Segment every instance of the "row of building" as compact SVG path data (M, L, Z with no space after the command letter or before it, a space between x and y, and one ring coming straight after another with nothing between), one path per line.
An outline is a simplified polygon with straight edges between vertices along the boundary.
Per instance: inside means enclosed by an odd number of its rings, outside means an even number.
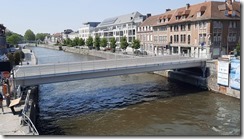
M107 38L115 37L119 46L120 39L124 36L128 37L127 40L130 44L135 39L139 39L141 43L141 50L146 51L150 54L156 55L173 54L182 54L192 56L208 56L217 57L222 54L228 54L233 51L240 39L240 18L241 14L240 7L240 2L236 2L235 0L227 0L222 2L218 1L205 1L201 3L193 5L187 4L180 8L171 10L172 9L166 9L164 13L157 15L151 16L151 14L143 15L139 12L135 12L128 14L105 19L101 22L90 22L84 23L82 27L78 31L66 30L64 32L55 34L48 37L46 41L56 43L68 38L73 39L76 37L82 38L86 40L89 36L95 37L96 35Z

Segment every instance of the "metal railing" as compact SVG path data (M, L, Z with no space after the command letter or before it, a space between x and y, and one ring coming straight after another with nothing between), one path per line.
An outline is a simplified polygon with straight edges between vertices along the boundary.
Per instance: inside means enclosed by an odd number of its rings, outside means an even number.
M125 68L137 66L147 66L157 64L170 64L185 63L189 63L199 61L205 61L208 59L206 58L201 58L185 57L177 55L169 55L167 56L162 56L142 57L130 58L122 59L102 60L97 60L82 62L70 62L66 63L48 64L39 65L27 66L22 66L15 70L15 76L16 78L20 77L37 76L54 75L62 73L64 74L68 74L72 72L88 71L92 71L106 69Z
M28 89L27 95L25 101L24 107L22 113L22 120L21 118L23 126L24 124L28 124L27 125L29 128L29 132L33 133L33 135L39 135L39 133L36 128L35 126L29 117L26 115L29 110L30 106L29 103L30 99L30 95L31 91L29 90Z

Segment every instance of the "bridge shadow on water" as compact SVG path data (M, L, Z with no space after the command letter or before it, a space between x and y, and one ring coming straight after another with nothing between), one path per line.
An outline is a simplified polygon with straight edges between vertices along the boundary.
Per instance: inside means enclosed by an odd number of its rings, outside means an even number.
M86 89L84 88L77 88L79 89L72 88L68 91L57 92L55 85L51 84L42 86L40 93L44 93L48 92L48 96L43 94L39 99L39 105L40 111L38 116L37 127L40 134L50 135L61 135L65 134L59 126L54 124L58 120L65 118L75 117L99 112L121 109L130 106L152 101L160 99L165 99L173 97L195 93L200 92L201 89L185 83L174 81L168 80L167 82L163 81L156 82L136 83L117 86L109 87L96 88L96 83L93 88ZM63 88L67 87L62 82Z

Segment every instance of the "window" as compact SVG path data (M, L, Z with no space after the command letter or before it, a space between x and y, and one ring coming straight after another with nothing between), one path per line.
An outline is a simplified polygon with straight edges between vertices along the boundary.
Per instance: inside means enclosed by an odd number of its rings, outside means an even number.
M206 29L206 22L203 22L203 28Z
M188 37L188 44L190 44L191 38L189 34Z
M181 31L185 31L185 25L181 25Z
M158 41L158 37L156 36L154 36L154 41L157 42Z
M191 24L188 24L188 31L192 30L191 29Z
M236 22L233 22L233 28L236 28Z
M233 33L232 40L234 42L236 42L236 40L237 36L236 38L237 34L235 33Z
M159 36L159 42L162 42L163 40L163 36Z

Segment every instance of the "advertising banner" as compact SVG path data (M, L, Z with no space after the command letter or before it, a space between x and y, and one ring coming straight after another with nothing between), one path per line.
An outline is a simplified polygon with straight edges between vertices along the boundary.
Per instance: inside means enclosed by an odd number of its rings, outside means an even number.
M228 86L229 86L229 62L227 61L218 61L218 74L217 83L221 85Z
M231 64L230 79L230 87L234 89L240 90L240 60L234 59L231 60Z

